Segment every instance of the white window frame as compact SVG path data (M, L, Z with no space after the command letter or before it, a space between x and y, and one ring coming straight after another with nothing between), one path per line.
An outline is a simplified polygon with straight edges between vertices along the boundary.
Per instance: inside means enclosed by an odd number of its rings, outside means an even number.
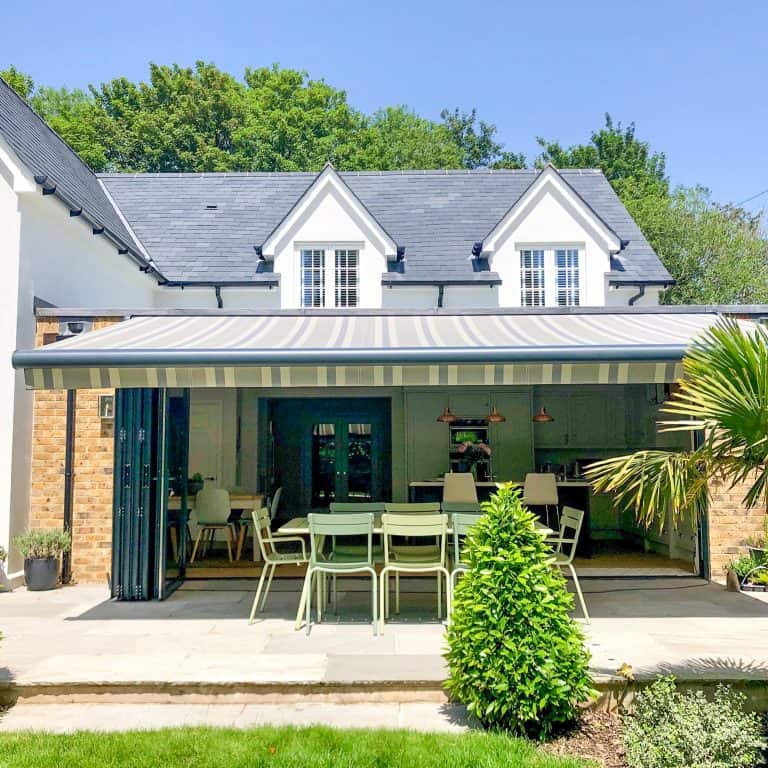
M585 305L585 279L584 246L580 244L568 243L559 243L555 245L547 245L524 243L516 243L517 263L517 270L519 289L520 307L534 307L538 306L553 307L562 307ZM527 251L544 251L544 305L523 304L523 293L525 289L523 282L522 254ZM573 294L570 303L560 304L559 297L557 255L557 251L576 251L576 268L578 286L574 289L578 296L578 301L573 301Z
M548 307L585 305L585 273L584 244L543 244L516 243L520 307L532 307L541 306ZM523 304L523 295L525 291L523 276L522 258L523 252L544 251L544 305ZM566 303L560 305L559 296L561 289L558 284L559 271L557 263L557 252L576 253L576 262L577 286L564 289L567 295Z
M299 278L299 303L300 307L317 308L353 308L361 306L362 260L363 244L358 242L326 242L322 243L297 243L296 248ZM321 288L323 300L320 305L304 304L305 288L305 273L303 263L305 251L318 251L322 252L323 267ZM349 281L345 286L338 280L339 272L337 265L338 251L348 253L355 250L357 257L355 268L356 277L354 287ZM340 302L342 291L354 288L356 295L356 302L352 304Z

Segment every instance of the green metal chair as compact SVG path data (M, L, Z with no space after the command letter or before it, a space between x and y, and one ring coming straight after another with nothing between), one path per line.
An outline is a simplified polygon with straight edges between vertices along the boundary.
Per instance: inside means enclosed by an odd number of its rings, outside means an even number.
M254 535L258 543L264 565L263 566L249 619L249 624L253 623L263 586L266 578L266 585L260 610L263 611L265 606L274 573L279 565L301 565L308 562L305 542L302 536L273 536L270 527L270 510L264 507L253 511ZM300 551L278 552L277 547L283 545L296 542L300 543Z
M560 527L559 536L546 539L546 543L555 546L554 565L562 569L567 568L570 572L581 607L587 624L591 623L582 591L573 563L580 533L585 515L583 511L566 506L562 510L560 517ZM565 536L569 530L574 532L570 537Z
M318 624L322 619L323 602L325 591L325 574L330 574L334 576L361 573L370 573L372 581L372 615L374 636L377 632L377 577L373 559L373 539L374 517L373 513L348 513L335 515L317 514L307 515L310 534L310 557L301 597L300 608L304 608L307 635L310 631L312 593L313 579L316 587L316 615ZM368 539L365 555L348 554L343 555L333 550L326 555L323 544L327 538L357 537L364 536Z
M385 618L388 614L388 578L390 573L396 574L396 612L399 612L400 593L399 588L399 577L400 573L419 574L437 573L437 599L438 619L442 614L441 576L445 577L446 591L446 609L450 613L450 577L446 565L446 545L448 518L443 514L397 514L385 513L382 517L382 524L385 566L379 575L380 583L380 601L382 608L380 622L380 630L383 634ZM392 537L425 538L435 539L436 544L426 547L392 546Z
M329 513L337 515L344 514L350 514L371 513L379 517L385 510L385 502L332 502L329 506ZM331 541L332 552L340 556L357 556L364 557L367 551L366 544L354 539L348 541L338 542L334 536ZM383 562L383 546L375 541L373 548L373 554L374 562ZM335 575L332 579L332 601L335 608L336 605L336 579Z
M468 566L463 559L463 548L464 542L469 531L477 522L481 515L476 513L459 512L457 511L450 515L453 543L453 567L450 574L451 586L451 592L453 593L458 575L469 570Z
M441 505L441 510L450 516L455 513L464 513L478 515L482 513L482 506L480 502L443 502Z
M393 503L389 502L385 504L385 513L390 514L438 514L441 510L441 504L438 502L422 502L414 503L410 502L398 503Z

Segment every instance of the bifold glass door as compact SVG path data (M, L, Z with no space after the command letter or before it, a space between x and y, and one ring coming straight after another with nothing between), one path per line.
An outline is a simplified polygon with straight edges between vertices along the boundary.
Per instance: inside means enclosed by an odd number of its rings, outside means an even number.
M311 452L312 458L311 481L311 505L313 509L326 508L335 501L352 501L365 502L372 501L374 496L373 429L371 423L353 423L340 419L332 422L314 423L311 430Z
M187 496L186 461L188 441L188 392L173 396L167 390L142 388L116 390L112 570L112 597L121 600L163 599L180 583L186 566Z

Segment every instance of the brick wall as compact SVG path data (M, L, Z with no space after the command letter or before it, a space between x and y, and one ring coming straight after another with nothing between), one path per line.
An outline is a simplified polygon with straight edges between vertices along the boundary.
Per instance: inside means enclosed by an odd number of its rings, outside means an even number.
M73 528L72 569L73 579L79 582L104 582L111 567L113 439L113 422L100 420L98 410L98 395L115 392L108 389L78 390L76 399L73 468ZM59 527L63 526L64 472L66 437L66 390L36 391L33 418L32 473L31 483L30 522L31 527ZM39 318L37 326L36 346L43 345L45 334L57 334L59 324L56 318ZM94 319L93 330L114 324L120 319L104 317Z
M711 495L709 510L709 538L711 577L714 581L725 582L724 566L731 560L745 553L746 540L751 536L758 536L762 534L765 511L760 505L750 509L744 506L742 501L749 486L747 482L730 489L729 484L714 480L710 482Z

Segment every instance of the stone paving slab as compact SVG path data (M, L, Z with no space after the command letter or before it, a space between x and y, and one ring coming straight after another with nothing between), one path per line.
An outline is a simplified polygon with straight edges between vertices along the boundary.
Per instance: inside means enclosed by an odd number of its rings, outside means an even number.
M114 603L102 586L73 586L39 594L20 589L0 596L0 629L5 636L0 649L0 679L27 685L50 683L115 683L141 681L233 683L331 683L363 681L441 681L446 674L443 661L444 627L434 621L434 598L418 584L413 593L403 579L403 615L386 624L384 636L375 637L364 609L364 591L340 590L339 615L328 615L321 625L312 624L310 634L293 631L299 584L296 579L274 585L266 610L251 627L246 623L255 584L247 580L186 585L163 603ZM722 586L691 578L583 580L583 585L593 624L582 624L595 675L612 675L625 661L643 676L672 672L682 677L768 680L768 596L727 593Z
M29 730L66 733L78 730L108 731L147 730L183 726L209 726L246 728L261 725L325 725L342 728L402 728L421 731L462 732L471 726L465 708L454 705L423 703L330 704L314 702L309 704L266 705L232 704L19 704L0 717L0 732Z

